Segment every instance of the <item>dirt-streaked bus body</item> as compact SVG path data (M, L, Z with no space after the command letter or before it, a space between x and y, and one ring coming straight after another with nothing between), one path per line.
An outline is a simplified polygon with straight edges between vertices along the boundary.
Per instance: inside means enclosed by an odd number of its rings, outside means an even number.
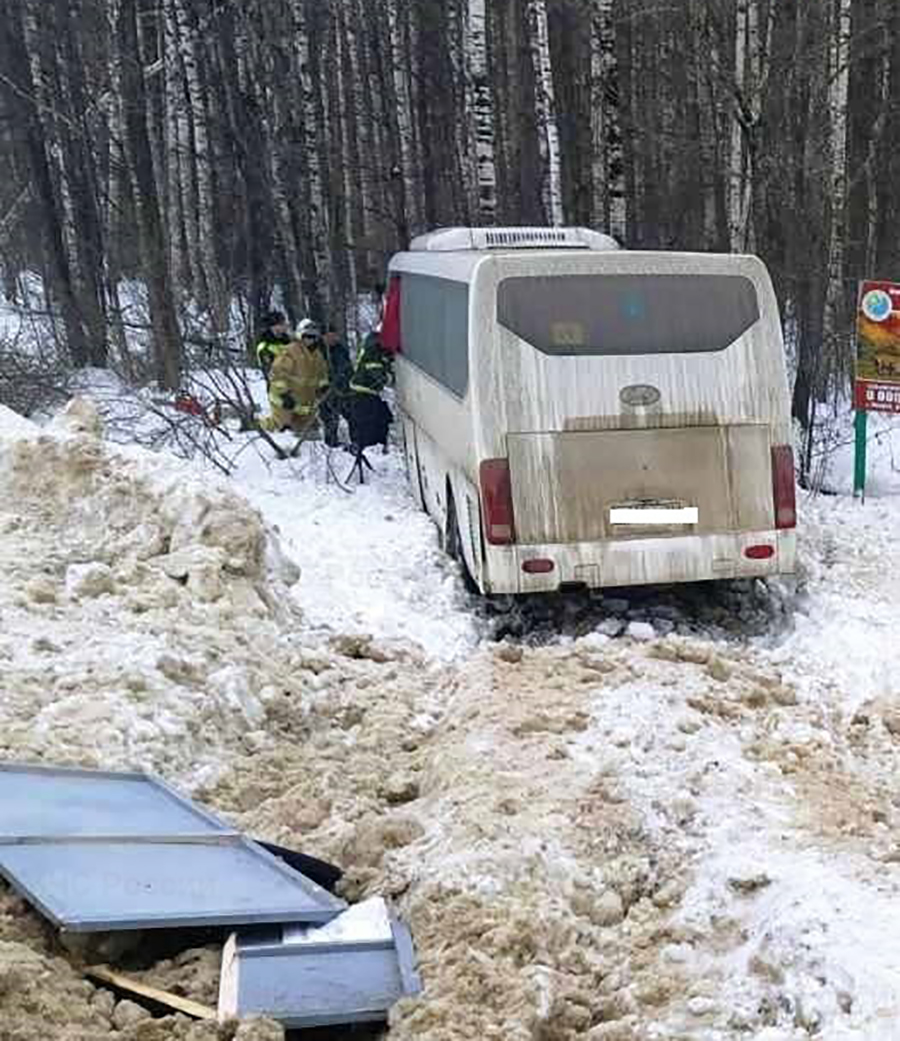
M620 251L612 238L580 229L448 229L423 236L391 261L383 336L397 351L397 399L413 493L441 528L448 551L461 558L475 583L484 593L529 593L577 586L595 588L789 574L795 569L795 494L790 407L778 306L766 268L755 256Z

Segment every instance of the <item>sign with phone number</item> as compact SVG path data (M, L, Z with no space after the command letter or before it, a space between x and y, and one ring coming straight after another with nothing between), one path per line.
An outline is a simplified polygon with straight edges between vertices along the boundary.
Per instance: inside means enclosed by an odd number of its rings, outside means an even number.
M879 383L857 380L855 384L855 408L858 410L880 412L900 413L900 385Z

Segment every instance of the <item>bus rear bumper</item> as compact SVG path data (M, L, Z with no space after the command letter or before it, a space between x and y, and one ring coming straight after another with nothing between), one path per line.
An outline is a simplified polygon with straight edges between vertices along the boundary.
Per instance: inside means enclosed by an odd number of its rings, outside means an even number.
M491 593L519 593L548 592L571 586L599 588L680 583L793 574L796 567L796 533L792 530L769 531L612 540L561 545L516 545L504 550L491 552L486 585ZM553 570L534 573L524 569L525 565L536 561L552 561ZM765 556L766 550L759 547L771 547L771 556Z

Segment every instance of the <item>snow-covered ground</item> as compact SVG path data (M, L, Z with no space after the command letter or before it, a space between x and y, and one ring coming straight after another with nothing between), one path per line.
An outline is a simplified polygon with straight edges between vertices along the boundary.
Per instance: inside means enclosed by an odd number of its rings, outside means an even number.
M234 480L238 487L277 529L283 545L303 570L303 581L296 594L308 625L337 632L370 634L383 638L412 641L438 660L451 660L470 652L478 642L479 630L457 571L439 550L435 528L427 517L416 508L408 492L402 455L396 451L384 457L374 450L368 453L375 470L361 487L349 475L353 458L340 451L328 451L320 442L306 445L297 460L273 461L270 451L247 452L240 458Z
M751 588L726 597L612 596L587 611L538 614L541 640L491 641L488 620L439 551L435 530L407 495L399 453L372 456L376 471L362 489L344 484L350 459L309 444L297 460L274 461L264 445L247 447L230 482L168 457L102 446L90 410L77 407L43 431L0 411L0 756L157 769L250 832L341 863L348 897L393 896L413 927L426 993L394 1010L390 1038L633 1041L647 1038L884 1041L900 1036L900 845L896 841L900 747L900 480L892 465L897 423L876 423L867 504L840 495L801 500L802 582L797 596ZM141 1027L59 960L32 912L0 888L0 1024L17 1038L142 1038ZM197 1000L214 1001L215 953L206 949L141 968L148 981L166 987L178 979ZM846 492L853 461L842 448L833 463L830 485ZM160 1037L213 1038L173 1022ZM555 618L563 635L546 638Z

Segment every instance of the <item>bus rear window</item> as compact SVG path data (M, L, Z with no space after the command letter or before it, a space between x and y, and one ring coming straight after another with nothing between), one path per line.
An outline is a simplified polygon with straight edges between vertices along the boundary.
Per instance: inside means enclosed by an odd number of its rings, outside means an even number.
M761 317L754 284L744 276L722 275L562 275L509 277L502 280L498 288L497 315L500 324L537 349L550 355L632 355L713 352L728 348Z

